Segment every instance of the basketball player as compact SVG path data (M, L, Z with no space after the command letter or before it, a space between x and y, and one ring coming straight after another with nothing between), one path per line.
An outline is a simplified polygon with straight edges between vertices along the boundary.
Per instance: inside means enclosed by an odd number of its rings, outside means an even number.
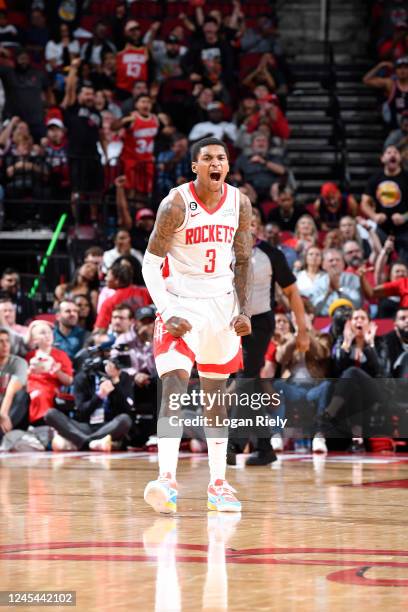
M182 425L177 428L168 419L177 413L170 409L171 394L181 394L186 392L192 366L196 362L202 390L214 398L224 391L229 375L239 369L242 361L240 336L251 334L250 316L246 310L250 291L252 239L250 230L251 206L249 199L224 181L229 169L228 152L224 143L216 138L204 138L192 146L192 170L197 179L173 189L160 205L156 221L143 262L143 277L159 313L155 327L154 349L157 371L162 380L162 401L158 421L158 444L159 478L146 486L144 498L157 512L175 513L177 496L176 472ZM210 472L210 483L208 489L208 509L221 511L241 511L241 503L235 498L235 492L225 479L228 429L215 427L215 417L226 418L226 408L220 400L209 411L205 405L204 414L212 419L206 431ZM234 272L232 266L233 252L235 256Z

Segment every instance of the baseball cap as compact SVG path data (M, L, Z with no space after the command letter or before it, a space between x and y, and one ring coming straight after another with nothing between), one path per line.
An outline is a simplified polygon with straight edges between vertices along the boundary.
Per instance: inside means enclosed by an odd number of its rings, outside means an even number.
M329 316L332 317L336 309L342 306L345 306L350 308L353 309L353 303L349 300L345 298L341 298L334 300L330 305L328 311Z
M408 65L408 56L404 56L400 58L395 62L396 67L397 66Z
M51 118L47 121L46 126L47 127L55 126L63 129L65 127L63 123L60 119L56 118Z
M221 110L222 108L222 103L218 101L214 101L214 102L209 103L207 107L207 111L217 110Z
M150 306L145 306L137 309L135 313L135 319L138 320L142 320L148 318L155 319L156 313L154 308Z
M140 23L135 20L131 20L127 22L124 28L124 31L127 32L131 30L131 29L140 28Z
M151 209L147 208L143 208L139 210L138 210L135 217L136 221L138 221L144 218L155 218L155 214L154 213Z
M322 197L337 196L341 194L341 193L338 187L335 183L331 182L325 182L321 187L320 193Z

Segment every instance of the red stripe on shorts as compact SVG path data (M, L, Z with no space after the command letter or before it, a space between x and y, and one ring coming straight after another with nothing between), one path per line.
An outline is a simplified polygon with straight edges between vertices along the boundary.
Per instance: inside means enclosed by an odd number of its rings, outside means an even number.
M185 342L182 337L177 338L173 336L167 331L160 315L156 318L153 345L153 351L154 357L157 357L172 350L174 350L186 356L194 363L195 361L195 355Z
M209 372L221 374L229 374L237 371L243 367L242 347L240 347L237 354L229 361L223 364L201 364L197 363L197 368L199 372Z

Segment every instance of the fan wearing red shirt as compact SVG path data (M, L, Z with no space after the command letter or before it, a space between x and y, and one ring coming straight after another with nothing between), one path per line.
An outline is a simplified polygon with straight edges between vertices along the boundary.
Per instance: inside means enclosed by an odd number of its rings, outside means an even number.
M30 397L29 414L29 423L35 423L42 419L47 411L54 406L54 400L58 390L62 386L69 386L73 379L73 370L71 360L65 352L52 346L53 342L53 336L52 325L45 321L37 320L30 324L28 334L28 344L36 349L28 352L25 358L29 365L27 383L27 391Z
M379 297L400 296L400 308L408 308L408 268L401 262L399 262L401 268L401 272L405 275L392 281L384 283L374 288L373 293L373 297Z
M117 305L126 302L130 307L134 311L143 306L151 305L152 301L146 288L131 284L133 272L131 265L121 262L119 263L114 263L107 273L106 280L108 288L115 290L115 294L105 300L98 314L95 324L94 330L107 330L111 321L112 312Z
M140 24L136 20L131 20L126 23L124 30L126 42L125 48L116 55L116 84L119 92L125 95L132 93L133 86L136 81L148 81L148 72L149 52L147 47L143 45L142 40Z
M152 108L152 101L149 95L141 94L136 99L134 105L135 111L115 123L115 128L121 127L125 127L125 134L123 140L124 145L122 151L121 158L124 168L124 173L126 177L126 188L137 192L141 194L150 194L153 188L154 170L154 142L159 130L160 125L158 117L151 112Z

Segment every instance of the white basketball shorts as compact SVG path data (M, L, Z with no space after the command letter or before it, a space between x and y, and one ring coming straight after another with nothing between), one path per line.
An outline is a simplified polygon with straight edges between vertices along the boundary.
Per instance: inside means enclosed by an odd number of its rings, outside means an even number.
M183 369L190 375L195 361L200 376L211 378L228 378L229 374L238 371L242 366L241 339L231 327L231 321L238 313L238 305L233 291L222 296L214 298L187 298L169 294L171 307L179 317L184 318L191 324L192 330L188 332L182 337L176 338L168 332L162 319L158 316L155 323L154 344L154 354L158 373L160 377L169 372L178 369Z

